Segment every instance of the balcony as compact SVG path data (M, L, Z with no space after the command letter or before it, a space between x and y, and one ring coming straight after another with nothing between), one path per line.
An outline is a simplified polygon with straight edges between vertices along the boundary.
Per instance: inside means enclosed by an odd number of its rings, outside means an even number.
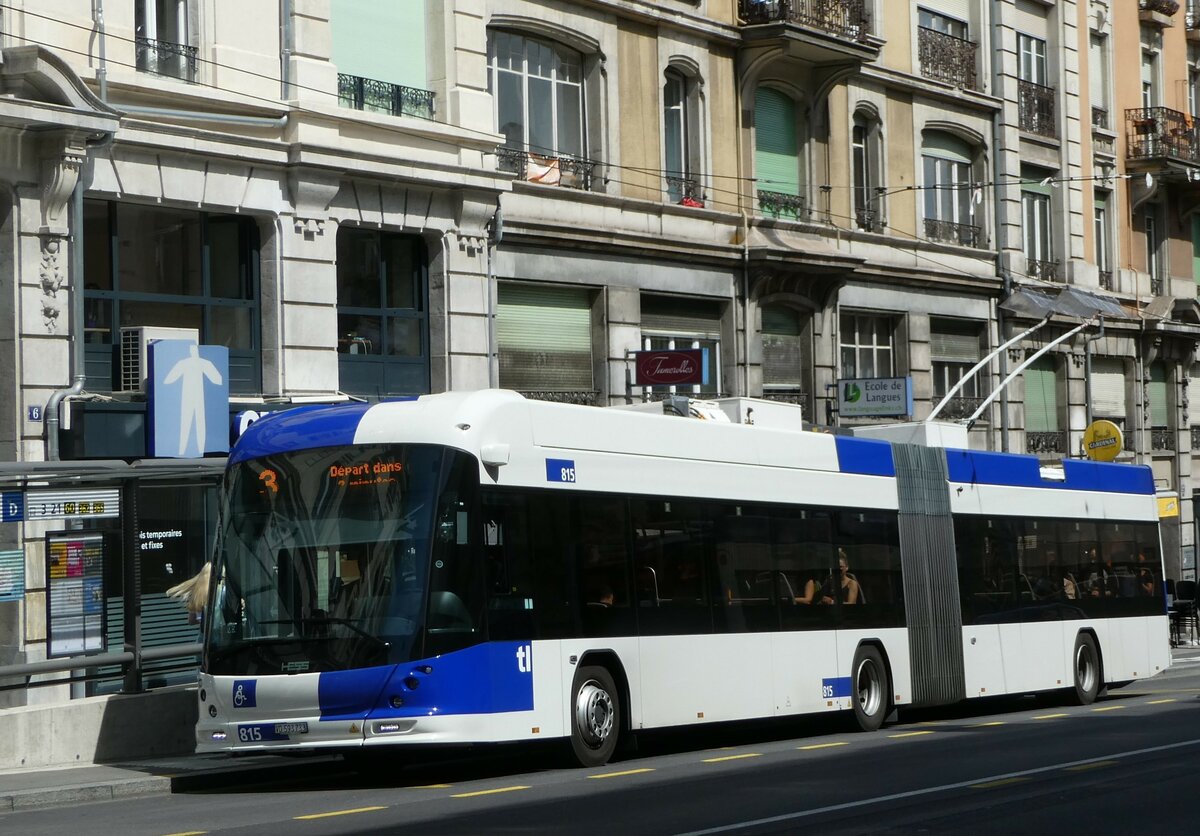
M1100 288L1110 292L1114 290L1113 273L1111 270L1105 270L1101 269L1099 272L1099 284Z
M855 210L855 219L857 227L862 230L870 232L880 232L883 228L883 224L879 210L871 208L859 208Z
M1165 295L1165 284L1163 276L1158 273L1150 275L1150 291L1152 296L1160 296Z
M1064 455L1066 450L1067 433L1062 431L1050 431L1046 432L1026 432L1026 452L1035 455Z
M1139 20L1143 23L1162 28L1173 26L1172 17L1179 11L1180 5L1176 0L1139 0L1138 4L1139 14Z
M701 208L705 205L705 194L699 181L695 178L671 176L664 177L667 195L670 202L686 206Z
M1026 257L1026 275L1046 282L1061 282L1060 265L1059 260L1042 260Z
M397 116L411 116L432 120L434 113L434 92L346 74L338 74L338 94L340 106L358 110Z
M1185 16L1185 27L1187 40L1192 41L1200 41L1200 2L1189 2Z
M1057 129L1055 111L1055 89L1029 81L1021 79L1018 83L1019 100L1018 105L1018 126L1020 130L1050 138L1057 138Z
M1200 144L1190 118L1182 112L1163 107L1127 109L1125 113L1127 158L1131 160L1175 160L1194 165L1200 165Z
M140 71L173 78L193 83L196 77L198 48L168 41L154 40L138 36L135 40L136 69Z
M1166 427L1151 427L1151 452L1174 452L1176 445L1176 433L1172 428Z
M805 221L809 219L809 210L806 199L802 196L768 191L758 191L757 196L759 208L762 213L771 217Z
M977 43L925 27L918 27L918 55L921 75L926 78L942 82L962 89L978 90L977 69Z
M938 416L938 420L950 421L967 419L975 413L984 402L984 398L971 396L956 396L951 399L942 409ZM940 403L945 393L934 393L933 404ZM986 414L980 419L987 421Z
M1190 449L1193 451L1200 451L1200 426L1190 426Z
M979 226L956 223L933 218L925 218L924 223L925 237L932 241L977 248L981 246L982 230Z
M516 174L518 179L537 184L584 190L591 190L593 185L594 171L598 163L594 161L567 156L549 156L512 148L501 147L497 149L498 166L499 170Z
M1091 109L1092 121L1092 129L1109 130L1109 124L1108 111L1106 108L1093 106Z
M788 54L814 64L840 63L848 60L869 61L878 57L880 42L871 40L865 0L738 0L738 16L744 42L770 44L785 41Z

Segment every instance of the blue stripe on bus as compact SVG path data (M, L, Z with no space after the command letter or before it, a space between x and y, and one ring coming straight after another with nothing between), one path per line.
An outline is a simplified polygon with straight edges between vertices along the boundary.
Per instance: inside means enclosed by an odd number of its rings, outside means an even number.
M891 444L885 441L872 439L862 439L846 436L834 436L840 471L846 473L894 477L895 473Z
M229 465L272 454L298 450L351 444L362 416L371 405L364 403L306 406L268 414L250 425L230 453Z
M949 481L966 483L1134 494L1155 494L1153 479L1149 466L1103 463L1068 459L1063 461L1065 480L1043 479L1040 472L1040 461L1034 456L1016 454L960 450L946 450Z
M428 659L392 666L321 673L318 687L320 712L322 721L496 713L533 710L532 644L524 642L489 642Z

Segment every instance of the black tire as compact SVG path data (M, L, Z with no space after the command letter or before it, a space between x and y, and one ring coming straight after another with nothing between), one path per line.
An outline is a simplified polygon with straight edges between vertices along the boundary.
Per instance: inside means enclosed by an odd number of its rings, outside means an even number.
M571 724L570 746L574 760L580 766L590 768L604 765L611 759L617 747L622 721L620 698L613 677L606 668L598 666L584 666L577 671L572 685L570 710Z
M1077 637L1073 653L1074 691L1075 702L1080 705L1089 705L1094 702L1101 688L1101 670L1097 646L1094 638L1089 633L1080 633Z
M875 731L881 727L888 713L890 702L890 687L888 673L880 652L874 646L862 645L856 652L852 666L851 679L851 694L856 721L863 731Z

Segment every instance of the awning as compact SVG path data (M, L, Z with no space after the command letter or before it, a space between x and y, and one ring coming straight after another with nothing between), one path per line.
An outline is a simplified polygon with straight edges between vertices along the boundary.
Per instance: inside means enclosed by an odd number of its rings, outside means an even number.
M1048 289L1026 287L1016 289L999 306L1007 312L1040 320L1050 314L1083 319L1089 319L1100 316L1122 319L1137 319L1135 315L1114 299L1103 297L1072 286L1067 286L1060 289Z

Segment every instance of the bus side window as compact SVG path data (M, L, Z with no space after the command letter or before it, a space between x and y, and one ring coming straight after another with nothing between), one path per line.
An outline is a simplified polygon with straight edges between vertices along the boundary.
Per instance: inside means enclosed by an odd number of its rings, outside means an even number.
M482 549L486 584L488 633L491 640L525 639L534 638L534 619L535 597L528 526L529 516L524 497L517 495L489 495L483 500L481 517Z

